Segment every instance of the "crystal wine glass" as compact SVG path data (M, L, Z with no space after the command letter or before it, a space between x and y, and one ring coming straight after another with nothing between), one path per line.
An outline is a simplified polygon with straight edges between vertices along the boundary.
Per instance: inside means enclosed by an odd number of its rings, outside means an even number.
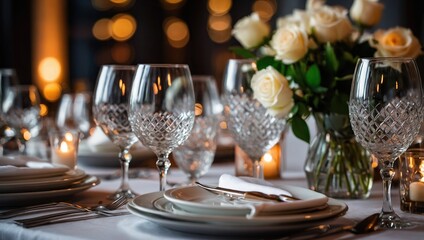
M157 160L156 165L159 171L160 182L159 183L159 191L165 190L166 182L166 174L171 164L168 158L169 154L186 140L190 134L194 123L194 96L192 80L190 71L188 65L158 64L141 64L137 66L130 102L130 120L132 128L135 134L143 144L151 149L157 156Z
M349 114L353 131L358 142L378 159L380 168L380 174L383 180L383 206L380 215L380 227L384 228L397 229L408 227L410 223L404 221L393 211L391 200L391 183L395 172L393 165L395 161L409 146L413 141L417 134L422 121L423 97L420 74L414 60L409 58L363 58L358 61L353 78L349 104Z
M253 177L259 178L263 178L263 168L260 163L260 158L273 146L278 142L286 124L286 120L277 118L269 114L266 109L262 104L253 98L253 94L250 85L250 81L256 70L256 65L254 60L246 59L230 59L227 64L223 80L223 87L222 102L224 105L224 116L229 130L233 136L235 141L253 161L253 169L248 169Z
M15 70L13 69L5 68L0 70L0 156L3 155L3 145L8 141L15 136L15 130L9 126L6 120L7 116L3 105L6 98L7 93L10 91L10 87L14 86L18 84L18 78Z
M208 172L213 162L217 146L217 135L219 127L219 123L221 118L222 109L216 84L215 78L211 76L205 76L195 75L192 77L195 97L195 120L193 128L189 137L185 142L173 151L173 156L175 161L178 166L187 176L189 181L179 185L194 185L198 178L199 178Z
M68 93L63 95L60 101L58 109L56 116L56 122L57 126L64 129L75 130L80 131L82 138L88 138L90 130L93 125L92 122L92 116L91 95L86 92L81 92L79 93L73 93L75 94Z
M120 148L119 158L121 165L121 184L118 190L108 198L115 199L124 196L129 199L134 198L135 194L130 188L128 178L128 174L129 164L132 158L129 151L132 145L138 141L131 128L128 118L128 105L130 97L130 92L132 88L133 78L137 66L125 65L103 65L100 69L93 97L93 115L95 122L115 145Z
M10 126L16 130L19 139L18 143L20 152L25 154L26 150L26 142L32 138L38 135L41 129L40 101L40 97L37 88L33 85L15 85L17 86L10 87L10 91L9 91L3 104L4 109L7 115L7 121Z

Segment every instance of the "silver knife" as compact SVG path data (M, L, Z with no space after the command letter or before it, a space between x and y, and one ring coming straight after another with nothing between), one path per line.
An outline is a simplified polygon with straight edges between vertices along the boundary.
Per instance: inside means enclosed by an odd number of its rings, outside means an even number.
M217 194L223 194L223 195L232 197L245 200L260 201L270 201L285 202L289 202L297 200L301 200L300 199L290 196L283 194L266 194L261 192L255 191L242 191L231 189L219 187L213 187L202 184L198 182L195 182L197 186Z

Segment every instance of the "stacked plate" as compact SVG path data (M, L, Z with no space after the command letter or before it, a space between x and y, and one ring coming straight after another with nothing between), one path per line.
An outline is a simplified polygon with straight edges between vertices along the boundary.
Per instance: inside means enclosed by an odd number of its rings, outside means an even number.
M308 189L292 186L283 186L282 188L288 191L295 197L301 199L291 202L252 202L230 198L215 194L196 186L171 189L164 192L154 192L139 196L128 203L127 207L131 213L170 229L186 232L215 235L236 235L269 234L293 231L315 225L321 220L342 216L347 210L347 205L344 203Z
M25 161L2 158L0 162L0 207L9 207L27 205L37 203L63 199L63 198L85 190L97 185L99 183L99 179L93 176L87 175L82 169L70 170L65 167L57 167L47 163L32 161ZM16 165L11 165L12 162L17 163ZM3 164L8 162L10 164Z

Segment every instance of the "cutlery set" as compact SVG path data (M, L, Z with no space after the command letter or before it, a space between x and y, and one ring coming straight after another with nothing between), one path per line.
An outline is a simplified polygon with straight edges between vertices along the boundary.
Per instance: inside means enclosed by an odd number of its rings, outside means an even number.
M21 226L28 228L50 224L91 219L95 218L117 216L129 214L126 210L123 211L119 209L126 204L128 200L124 197L120 197L105 206L100 204L90 207L85 207L74 203L62 202L55 202L19 208L6 211L0 213L0 219L7 219L25 215L31 215L38 214L36 216L20 219L14 219L13 222Z

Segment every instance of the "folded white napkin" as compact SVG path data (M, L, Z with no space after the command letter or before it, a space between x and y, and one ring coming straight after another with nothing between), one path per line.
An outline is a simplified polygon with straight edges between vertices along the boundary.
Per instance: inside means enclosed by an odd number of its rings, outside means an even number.
M248 218L252 218L259 215L268 215L289 214L298 213L304 211L309 211L313 209L325 207L328 200L326 196L308 189L304 189L297 187L289 186L285 186L288 190L281 189L275 186L271 183L264 180L248 177L237 177L227 174L222 174L219 180L219 187L243 191L256 191L268 194L283 194L293 196L289 190L291 189L296 192L301 192L304 198L302 200L298 200L291 202L278 202L270 201L258 202L244 201L242 200L233 202L242 206L248 207L251 209L250 213L245 216Z
M69 170L69 168L61 166L55 166L50 163L46 162L34 157L24 156L15 156L11 157L0 157L0 180L5 181L11 181L16 180L36 178L45 177L58 176L63 174Z
M227 174L222 174L219 180L219 187L243 191L254 191L261 192L267 194L283 194L287 195L292 196L289 192L280 188L275 187L270 183L266 181L261 179L245 177L241 178L242 177L237 177Z

